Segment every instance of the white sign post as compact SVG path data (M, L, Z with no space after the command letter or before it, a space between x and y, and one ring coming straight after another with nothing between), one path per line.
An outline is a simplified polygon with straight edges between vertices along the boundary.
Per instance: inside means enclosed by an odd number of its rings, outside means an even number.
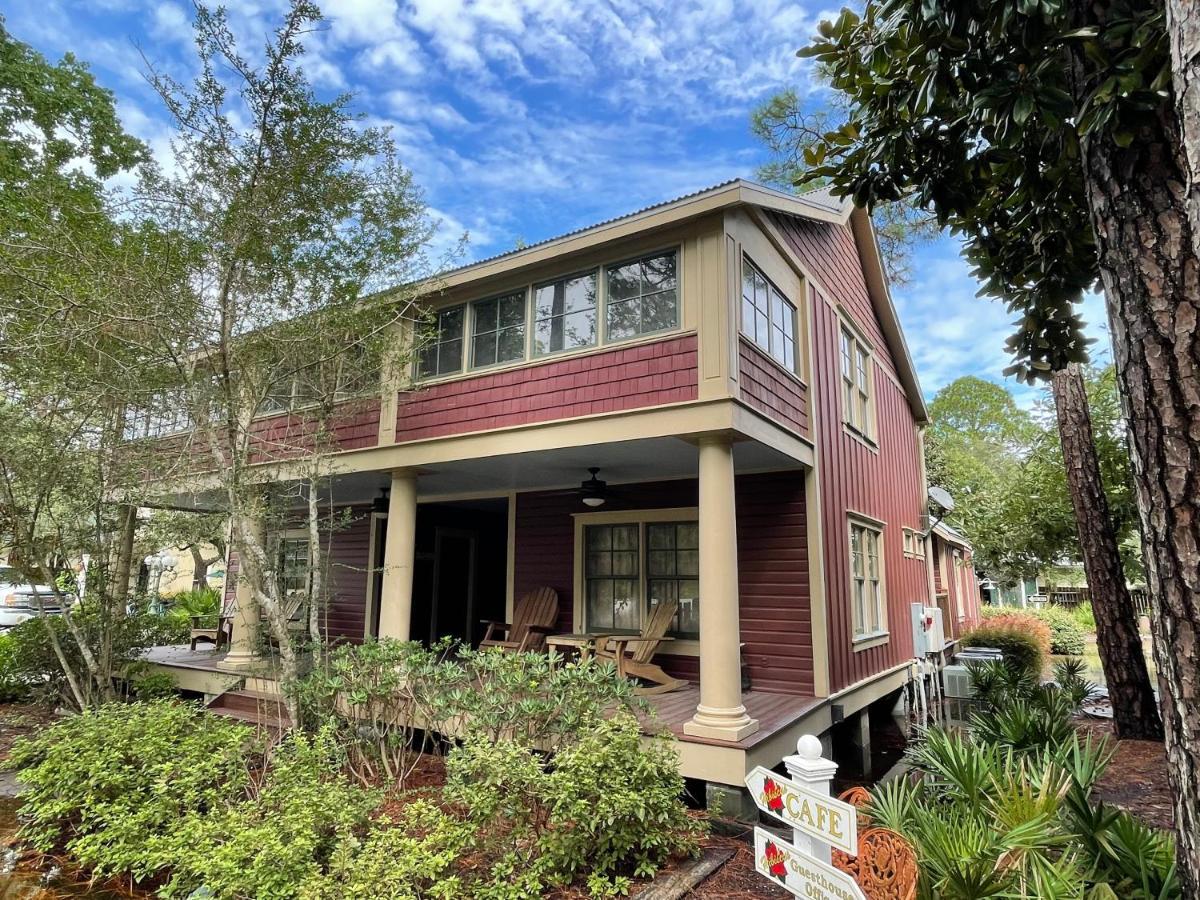
M793 843L789 844L761 828L755 828L755 853L756 869L796 895L816 900L865 900L865 896L851 877L831 866L831 845L853 856L857 854L857 812L853 806L830 796L829 786L837 767L832 761L823 759L820 740L812 735L803 735L798 742L796 755L785 757L783 762L791 777L785 778L758 766L746 776L746 785L759 808L793 826Z

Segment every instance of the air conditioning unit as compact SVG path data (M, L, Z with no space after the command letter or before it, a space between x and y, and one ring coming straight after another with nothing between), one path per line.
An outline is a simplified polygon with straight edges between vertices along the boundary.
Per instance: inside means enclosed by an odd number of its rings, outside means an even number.
M997 648L981 647L966 647L957 652L954 657L956 663L963 664L970 662L1003 661L1003 651Z
M924 611L926 626L925 633L927 654L940 654L945 647L943 612L939 607L925 607Z
M942 671L945 697L955 699L971 699L974 695L969 672L966 666L957 664L944 667Z

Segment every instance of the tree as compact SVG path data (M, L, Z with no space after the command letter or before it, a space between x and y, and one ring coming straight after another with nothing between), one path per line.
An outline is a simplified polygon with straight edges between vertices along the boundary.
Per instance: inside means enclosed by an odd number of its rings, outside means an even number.
M910 194L964 239L964 251L988 291L1021 315L1009 343L1018 377L1042 377L1088 357L1077 306L1083 291L1102 281L1112 330L1118 380L1128 422L1153 623L1184 895L1200 895L1200 708L1193 687L1200 682L1200 469L1200 339L1194 324L1200 317L1200 270L1183 193L1187 168L1171 87L1168 44L1161 7L1122 0L921 3L916 0L871 3L861 18L847 9L805 52L832 70L832 85L854 101L850 122L809 154L816 173L868 208Z
M1200 257L1200 10L1191 0L1166 0L1165 6L1170 40L1176 108L1181 130L1188 217L1193 244L1192 253Z
M208 588L208 571L214 565L226 559L227 553L228 519L223 513L206 513L187 510L156 510L143 530L142 542L155 550L169 547L190 554L193 562L194 579L201 588Z

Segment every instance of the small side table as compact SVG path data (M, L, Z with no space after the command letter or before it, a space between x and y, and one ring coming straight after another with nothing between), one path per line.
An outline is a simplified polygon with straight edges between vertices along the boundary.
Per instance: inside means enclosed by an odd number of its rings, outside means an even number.
M546 645L550 649L565 655L564 650L573 649L581 662L589 659L592 651L595 635L583 633L584 634L559 634L547 636Z

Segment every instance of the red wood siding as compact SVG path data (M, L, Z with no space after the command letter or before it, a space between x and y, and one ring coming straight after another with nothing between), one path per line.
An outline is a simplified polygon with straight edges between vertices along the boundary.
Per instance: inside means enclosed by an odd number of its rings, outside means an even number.
M301 456L313 448L317 424L302 412L257 419L251 425L252 462ZM381 411L379 399L352 404L334 415L329 425L331 444L338 450L360 449L377 445Z
M694 400L698 394L696 335L683 335L645 344L546 362L435 384L399 398L396 442L416 440Z
M825 577L827 595L831 690L835 691L911 659L910 604L928 602L926 562L903 554L903 527L919 530L924 504L917 428L905 395L892 376L896 369L870 300L854 240L847 227L798 220L785 216L774 216L776 226L833 300L847 310L874 346L874 379L877 450L848 434L842 424L839 372L839 318L815 285L808 286L814 346L813 402L818 422L818 465L821 479ZM848 522L850 510L883 522L884 576L890 638L885 644L858 652L853 649Z
M747 338L739 334L739 395L741 400L774 421L806 437L809 432L807 408L807 387L796 378L781 368L778 363Z
M370 553L370 507L340 509L336 517L340 527L331 535L326 532L324 543L325 558L324 574L328 604L321 618L321 629L328 639L363 640ZM239 570L238 554L230 550L225 587L226 607L232 610L236 604L236 586ZM297 527L303 527L303 523L297 522Z
M797 472L739 476L736 485L741 640L746 644L742 655L755 688L805 695L812 694L812 653L804 474ZM584 623L574 623L574 513L582 510L576 498L569 495L523 494L517 496L515 576L516 596L544 585L555 588L560 598L558 629L570 632ZM604 510L673 508L696 506L698 490L695 479L623 487L624 493L609 500ZM698 661L692 657L662 655L664 667L683 678L698 679Z

